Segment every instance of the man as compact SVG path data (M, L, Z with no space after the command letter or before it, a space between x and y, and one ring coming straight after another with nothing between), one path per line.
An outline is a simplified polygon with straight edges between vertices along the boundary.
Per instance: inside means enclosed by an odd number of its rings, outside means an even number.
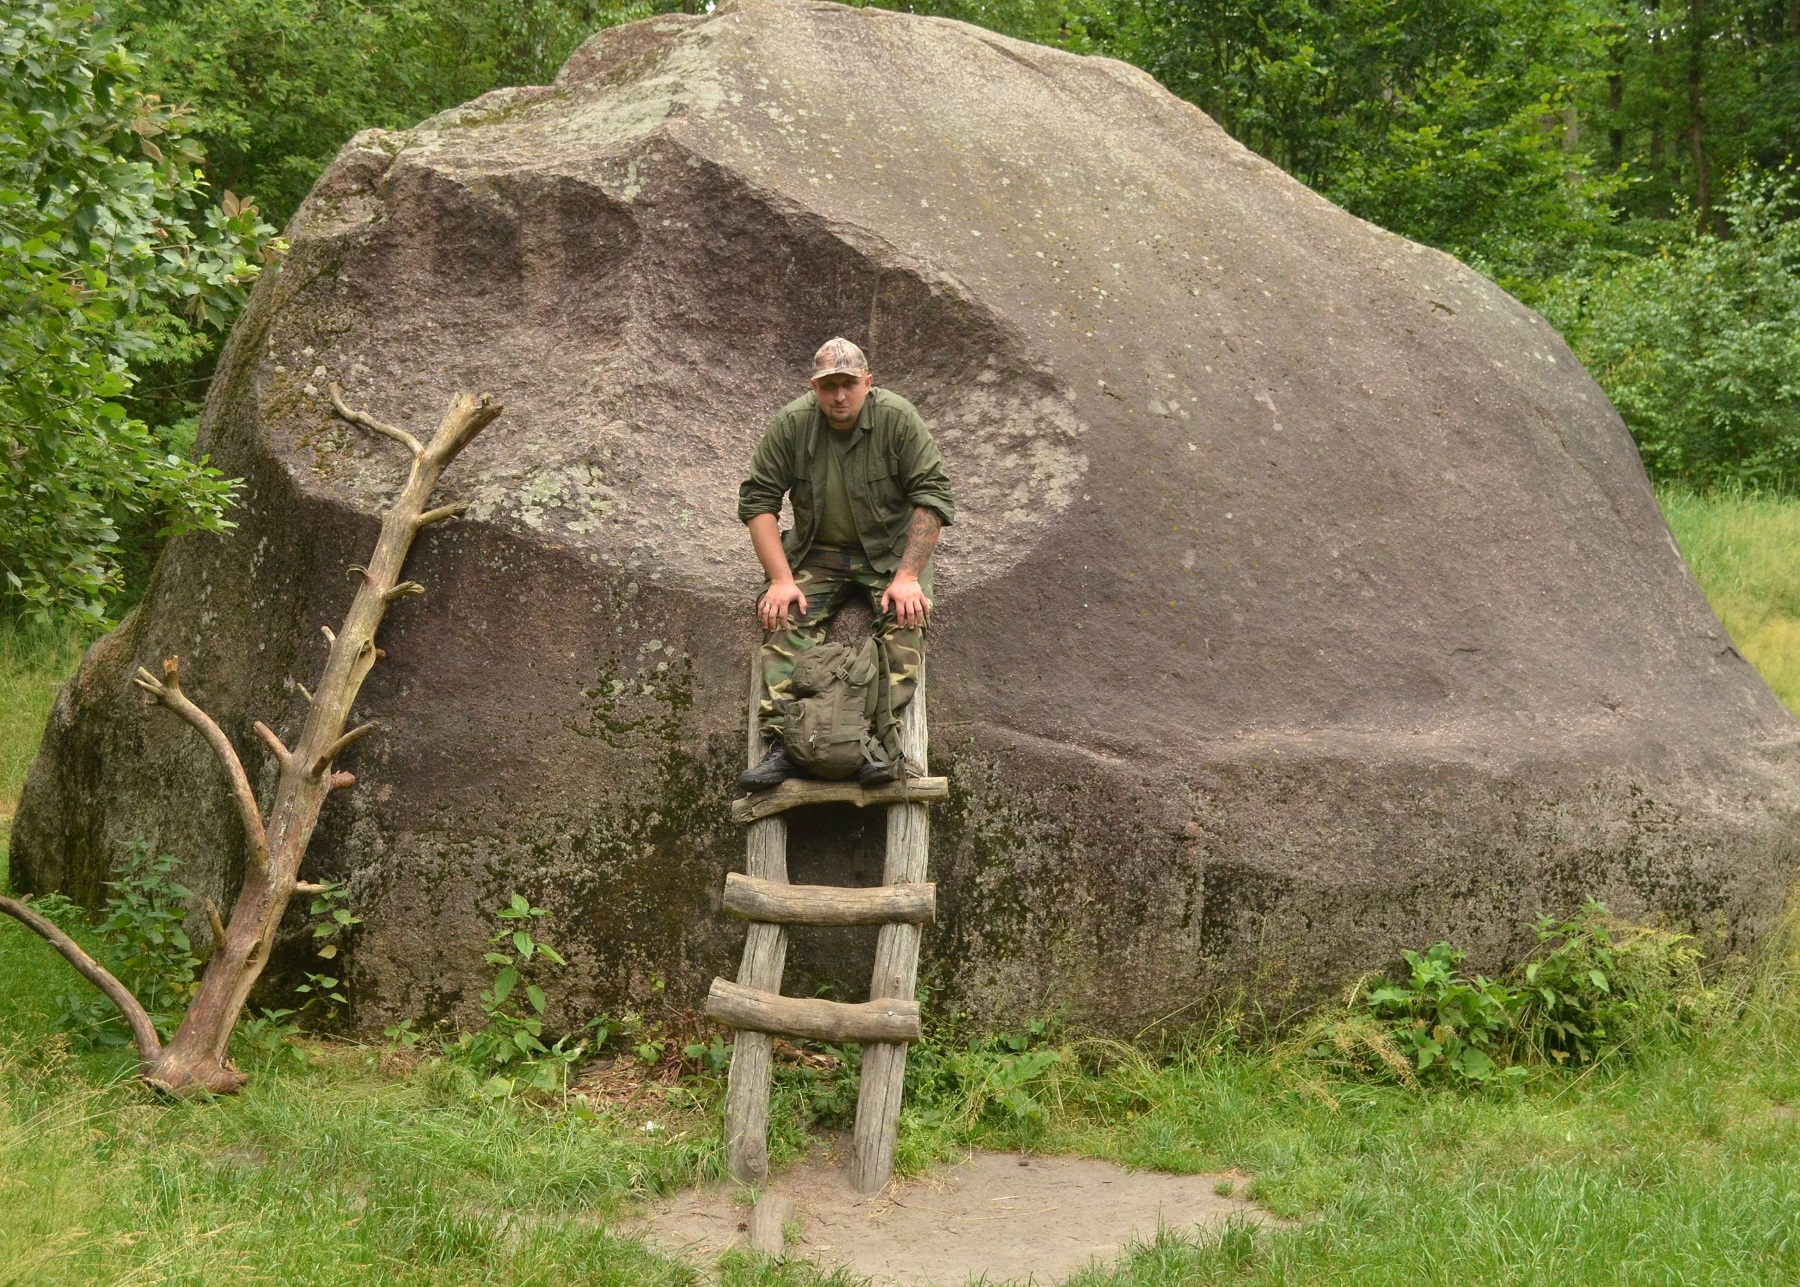
M842 337L829 340L815 355L811 391L777 413L754 453L748 477L741 484L738 510L768 581L756 609L766 634L761 657L767 693L758 712L769 754L738 778L741 790L761 791L799 774L782 741L779 704L788 698L796 655L822 643L830 621L855 592L867 595L876 611L875 631L887 645L891 709L897 712L911 699L917 685L931 604L932 558L941 528L954 522L954 506L938 449L914 406L894 393L875 387L863 350ZM883 760L866 759L856 778L865 785L893 781L904 772L895 723L874 731L883 746ZM783 494L791 497L795 524L784 534L779 529Z

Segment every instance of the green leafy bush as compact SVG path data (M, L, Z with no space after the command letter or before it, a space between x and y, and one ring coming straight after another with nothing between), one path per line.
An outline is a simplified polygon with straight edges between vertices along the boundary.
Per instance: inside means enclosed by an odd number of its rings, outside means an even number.
M1408 973L1397 979L1379 975L1355 988L1348 1006L1309 1025L1298 1044L1308 1058L1344 1075L1418 1085L1429 1082L1476 1085L1526 1076L1529 1064L1578 1067L1619 1052L1631 1056L1654 1044L1681 1037L1714 1012L1720 999L1701 979L1699 950L1689 935L1620 921L1595 901L1573 918L1540 917L1535 927L1541 950L1502 981L1460 973L1465 953L1443 941L1421 952L1404 951Z
M715 1075L728 1071L733 1050L722 1034L714 1032L707 1042L695 1041L683 1045L683 1054L701 1070Z
M1716 992L1705 985L1700 973L1701 953L1690 935L1619 921L1597 902L1589 902L1578 916L1560 921L1544 915L1535 928L1544 951L1524 966L1519 983L1516 1021L1521 1055L1570 1066L1586 1065L1614 1051L1632 1052L1677 1037L1711 1014L1720 1000Z
M481 1078L479 1094L500 1099L520 1090L554 1093L566 1090L570 1071L587 1046L564 1035L546 1044L544 1022L547 998L537 979L546 963L565 967L566 959L531 933L532 922L547 915L546 910L532 905L524 896L514 892L496 914L502 923L483 958L496 969L492 985L478 999L488 1023L478 1031L462 1033L444 1044L444 1053L463 1068Z
M1047 1124L1050 1116L1042 1099L1048 1076L1064 1057L1056 1045L1054 1028L1042 1021L1033 1021L1024 1033L980 1036L959 1045L930 1041L914 1046L907 1063L907 1100L921 1118L970 1128L982 1121L998 1126L1037 1129Z
M0 593L40 618L63 611L98 622L120 585L121 527L150 520L163 531L223 529L233 485L204 463L186 460L129 410L133 360L200 328L220 329L242 304L262 261L280 247L252 204L224 192L218 205L207 203L200 148L184 133L184 115L141 87L142 65L102 24L93 6L56 0L15 0L0 17L0 269L0 485Z
M1742 173L1723 204L1729 236L1704 231L1668 241L1658 249L1552 283L1537 301L1608 394L1633 432L1648 469L1659 479L1705 486L1734 483L1785 490L1800 486L1800 225L1795 172Z
M1404 951L1409 973L1403 980L1375 979L1364 1000L1370 1015L1388 1026L1393 1042L1421 1075L1439 1073L1470 1082L1484 1082L1502 1074L1500 1059L1511 1032L1516 998L1507 988L1483 976L1465 977L1456 970L1466 954L1442 941L1423 952Z
M168 1040L195 992L200 961L183 926L186 904L195 895L172 877L178 861L171 855L152 856L144 841L131 841L115 877L106 884L108 894L96 930L100 939L98 958L143 1003L161 1039ZM129 1045L132 1039L122 1017L112 1003L90 988L62 997L60 1025L86 1044L111 1047ZM85 919L85 910L60 894L34 899L34 909L68 927Z

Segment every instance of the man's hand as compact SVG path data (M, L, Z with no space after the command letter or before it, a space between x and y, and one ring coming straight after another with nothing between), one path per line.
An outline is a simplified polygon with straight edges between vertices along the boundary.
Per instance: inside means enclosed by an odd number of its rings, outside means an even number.
M916 575L900 570L881 597L880 605L883 612L892 612L898 625L903 628L916 628L926 626L932 602L925 594Z
M759 621L767 632L790 629L790 605L795 606L799 618L804 618L808 610L807 600L795 581L789 579L784 581L772 583L760 600L758 606Z
M892 611L898 625L903 628L917 628L926 626L932 602L924 593L919 581L919 573L927 564L936 545L943 523L941 516L929 508L916 507L909 528L907 544L893 579L881 598L882 612Z

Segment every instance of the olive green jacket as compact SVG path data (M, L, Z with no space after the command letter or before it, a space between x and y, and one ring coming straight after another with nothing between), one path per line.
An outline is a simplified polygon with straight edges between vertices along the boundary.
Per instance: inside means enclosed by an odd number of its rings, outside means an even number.
M858 533L873 565L884 573L895 571L906 546L911 519L916 506L934 510L948 527L954 520L954 505L939 450L916 409L900 395L875 387L866 401L844 457L845 480ZM791 494L795 525L782 536L789 563L796 568L811 548L825 490L831 430L811 391L775 415L754 453L749 473L740 486L738 518L746 523L761 513L780 514L784 494Z

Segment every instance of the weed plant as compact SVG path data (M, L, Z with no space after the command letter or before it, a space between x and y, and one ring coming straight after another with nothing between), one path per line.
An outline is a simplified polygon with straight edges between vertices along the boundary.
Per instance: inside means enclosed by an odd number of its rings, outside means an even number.
M106 883L107 898L95 932L99 946L98 959L138 997L163 1041L170 1037L196 990L200 960L183 925L194 893L172 877L178 863L174 855L151 856L148 846L138 840L127 845L116 876ZM83 1043L122 1048L133 1042L118 1008L72 972L64 982L78 991L62 995L60 1024ZM49 894L34 901L34 908L70 932L85 919L85 910L62 895Z
M480 1093L490 1098L505 1098L520 1090L554 1093L566 1089L570 1071L582 1057L587 1044L563 1034L550 1043L545 1042L544 1019L548 999L535 977L546 966L566 967L566 961L555 949L532 934L531 925L548 914L515 891L496 913L502 927L490 938L484 960L496 969L492 984L478 999L487 1022L481 1029L461 1034L443 1045L444 1053L480 1081Z
M1595 901L1572 919L1540 918L1535 927L1541 950L1503 982L1459 972L1465 953L1446 942L1403 954L1408 970L1404 977L1375 976L1352 987L1344 1008L1316 1018L1290 1046L1340 1076L1396 1081L1414 1089L1422 1083L1446 1082L1472 1085L1523 1078L1534 1063L1578 1068L1618 1054L1628 1058L1659 1044L1681 1039L1720 1005L1720 994L1701 979L1699 950L1690 936L1620 921Z

